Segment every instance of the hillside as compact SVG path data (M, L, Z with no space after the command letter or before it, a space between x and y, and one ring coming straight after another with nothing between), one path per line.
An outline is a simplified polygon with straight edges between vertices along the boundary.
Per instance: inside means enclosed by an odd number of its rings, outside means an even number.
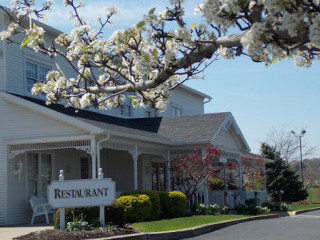
M303 171L304 179L305 183L310 182L311 187L320 187L320 158L315 158L311 159L307 159L303 161ZM298 161L292 163L293 168L295 169L298 175L300 175L300 162Z

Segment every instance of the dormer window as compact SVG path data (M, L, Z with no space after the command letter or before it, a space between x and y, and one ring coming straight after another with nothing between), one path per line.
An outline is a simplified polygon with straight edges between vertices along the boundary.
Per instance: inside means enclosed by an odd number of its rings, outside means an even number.
M178 116L182 115L182 108L177 106L171 106L171 116Z
M34 84L40 82L45 82L47 73L50 71L50 68L49 68L45 66L28 61L26 61L26 83L27 89L26 89L28 93L31 93L31 90Z
M132 115L132 106L131 99L127 97L124 103L122 104L124 105L119 106L119 115L126 117L132 117L133 113Z
M145 112L145 116L146 118L157 117L158 115L158 111L151 107L148 107Z

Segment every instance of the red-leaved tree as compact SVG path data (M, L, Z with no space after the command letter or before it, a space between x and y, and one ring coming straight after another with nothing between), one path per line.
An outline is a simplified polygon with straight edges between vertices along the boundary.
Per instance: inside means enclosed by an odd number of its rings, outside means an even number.
M209 179L217 177L220 171L223 169L219 163L219 157L225 152L221 149L211 144L205 146L204 150L196 148L192 150L192 153L185 155L179 157L171 163L172 178L175 188L185 193L186 196L189 200L195 192L203 185L209 188L206 183Z

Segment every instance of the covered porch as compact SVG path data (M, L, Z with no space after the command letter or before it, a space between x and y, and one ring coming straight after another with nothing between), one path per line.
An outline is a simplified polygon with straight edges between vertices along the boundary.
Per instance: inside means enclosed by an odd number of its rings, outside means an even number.
M170 173L168 170L168 152L165 146L154 145L136 141L132 142L128 139L123 139L112 136L103 136L85 135L76 137L19 140L9 141L7 143L8 154L7 159L7 219L13 224L29 223L33 212L32 211L29 200L32 196L40 196L47 197L47 186L51 180L58 180L59 170L64 170L65 180L97 178L97 170L101 167L104 173L104 177L113 179L116 183L117 196L123 191L137 189L143 189L161 191L168 190L170 181ZM35 220L43 220L39 218Z

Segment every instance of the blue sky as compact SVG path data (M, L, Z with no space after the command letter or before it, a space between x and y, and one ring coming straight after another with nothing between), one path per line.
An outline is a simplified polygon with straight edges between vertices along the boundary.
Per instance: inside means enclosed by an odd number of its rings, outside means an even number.
M289 131L293 129L299 132L303 128L308 130L303 140L313 145L320 145L320 75L320 63L316 62L311 68L297 68L292 61L277 62L270 67L265 67L264 63L254 63L248 58L242 57L234 60L220 60L213 63L205 72L205 80L191 81L186 84L213 97L212 101L205 105L205 113L231 111L253 152L258 154L260 143L266 139L271 130L286 127ZM114 28L105 30L107 35L119 28L126 28L139 21L142 15L157 6L157 11L163 11L168 1L158 0L113 0L83 1L88 5L85 13L93 24L98 16L103 16L104 6L115 5L119 7L120 15L114 18ZM62 0L56 0L57 4L50 15L47 24L63 31L69 32L73 23L67 20L68 11L61 4ZM186 9L188 23L192 24L200 20L194 16L193 11L196 1L189 0ZM0 4L10 8L9 0L0 0Z

